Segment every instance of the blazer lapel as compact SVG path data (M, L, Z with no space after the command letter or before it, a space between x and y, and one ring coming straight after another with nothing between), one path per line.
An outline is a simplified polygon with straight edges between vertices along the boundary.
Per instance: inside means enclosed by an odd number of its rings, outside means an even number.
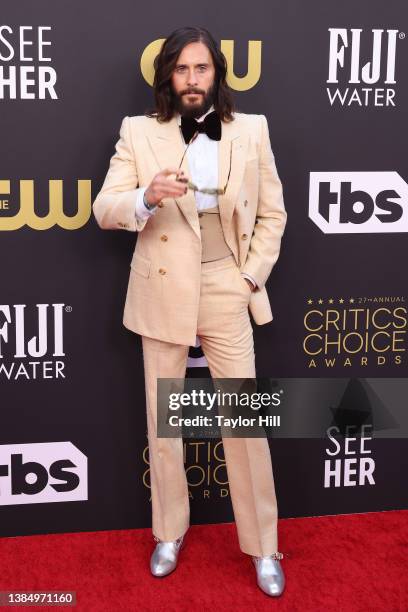
M218 166L219 170L218 181L218 187L224 187L227 181L231 155L231 171L226 191L224 195L218 195L218 201L221 221L226 239L228 240L229 236L231 219L237 200L245 169L246 156L248 144L248 135L242 131L242 125L240 126L239 119L235 118L233 122L222 122L222 137L218 144Z
M230 161L230 153L232 148L231 171L226 193L218 196L218 201L221 221L226 239L229 235L231 219L244 174L248 137L245 133L239 133L238 119L229 123L222 122L222 134L221 139L218 143L218 187L224 187L227 181ZM152 121L153 128L147 135L152 151L161 170L167 167L178 167L183 156L186 146L175 116L170 121L161 123ZM189 189L187 193L180 198L175 198L176 203L189 224L201 240L201 236L194 192ZM181 166L187 176L191 179L191 174L186 153Z

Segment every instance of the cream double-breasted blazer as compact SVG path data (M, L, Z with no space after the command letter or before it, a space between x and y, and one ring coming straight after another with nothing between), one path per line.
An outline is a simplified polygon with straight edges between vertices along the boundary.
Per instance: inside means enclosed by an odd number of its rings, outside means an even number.
M104 182L92 205L93 212L100 229L120 229L139 233L130 264L130 273L123 315L123 325L136 333L169 342L195 346L200 292L201 266L201 236L194 192L190 190L180 198L164 198L157 213L142 221L135 217L136 188L148 185L157 173L167 167L178 167L186 147L176 117L165 123L159 123L156 119L142 116L125 116L121 125L119 138ZM258 287L250 296L248 306L256 324L261 325L271 321L273 316L265 284L278 258L287 215L284 205L282 185L278 175L270 142L267 120L264 115L235 113L233 122L222 122L222 138L218 141L219 163L219 181L217 187L223 187L227 180L232 145L231 173L225 194L218 196L220 216L225 238L241 271L247 272L256 282ZM187 154L181 167L190 178Z

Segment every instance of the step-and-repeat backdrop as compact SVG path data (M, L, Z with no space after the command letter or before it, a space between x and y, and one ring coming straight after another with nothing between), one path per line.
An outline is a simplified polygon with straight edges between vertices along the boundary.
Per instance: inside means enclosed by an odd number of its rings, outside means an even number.
M256 0L224 5L212 1L204 6L185 1L140 4L130 0L74 2L3 0L0 20L0 266L0 487L1 535L147 527L151 524L143 365L140 337L123 327L122 315L136 232L100 230L90 207L105 177L124 116L143 114L152 104L153 61L165 36L180 26L197 24L208 28L220 44L228 63L228 79L239 111L267 115L272 146L283 187L288 220L280 257L267 283L275 320L270 324L254 328L258 377L347 378L342 401L357 410L370 404L368 380L387 379L392 402L379 398L398 431L398 420L392 409L407 403L401 379L407 377L407 293L408 172L406 146L408 95L408 10L405 2L373 0L305 3L301 0ZM407 508L408 443L404 435L375 436L388 425L368 409L364 418L364 438L334 439L336 423L321 438L291 437L270 440L280 517L292 517ZM189 440L185 440L185 461L190 490L192 524L233 520L221 440ZM209 376L199 342L190 349L187 377ZM313 393L299 408L299 419L313 409Z

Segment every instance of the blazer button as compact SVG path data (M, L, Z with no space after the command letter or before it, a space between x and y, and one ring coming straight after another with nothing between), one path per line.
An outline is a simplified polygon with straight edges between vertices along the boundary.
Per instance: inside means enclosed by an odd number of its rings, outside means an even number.
M246 240L248 236L246 235L248 234L243 233L245 234L242 234L241 238L242 240Z
M164 206L163 202L160 201L157 205L157 206L161 208L162 207Z
M162 242L163 241L167 241L168 239L167 235L163 234L161 237Z
M244 202L244 206L247 206L248 205L248 201L246 199Z
M203 215L202 211L201 213L200 211L198 214L199 217L202 217Z
M163 275L166 274L166 270L163 268L159 268L159 273Z

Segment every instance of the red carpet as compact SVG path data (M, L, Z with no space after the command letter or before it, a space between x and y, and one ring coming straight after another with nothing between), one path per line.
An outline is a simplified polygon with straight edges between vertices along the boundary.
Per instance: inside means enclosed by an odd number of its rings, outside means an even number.
M0 590L76 590L78 605L69 609L87 612L153 610L160 608L166 612L198 609L245 611L271 609L288 611L361 612L373 611L404 612L408 611L408 511L390 511L386 512L297 519L280 519L279 524L279 549L291 556L281 561L286 577L286 588L282 596L277 598L268 597L256 586L255 569L249 557L239 550L234 524L191 526L186 538L186 546L180 553L179 567L166 578L151 577L148 563L154 544L149 530L133 530L0 538L1 567ZM38 610L61 608L29 607L9 607L1 609Z

